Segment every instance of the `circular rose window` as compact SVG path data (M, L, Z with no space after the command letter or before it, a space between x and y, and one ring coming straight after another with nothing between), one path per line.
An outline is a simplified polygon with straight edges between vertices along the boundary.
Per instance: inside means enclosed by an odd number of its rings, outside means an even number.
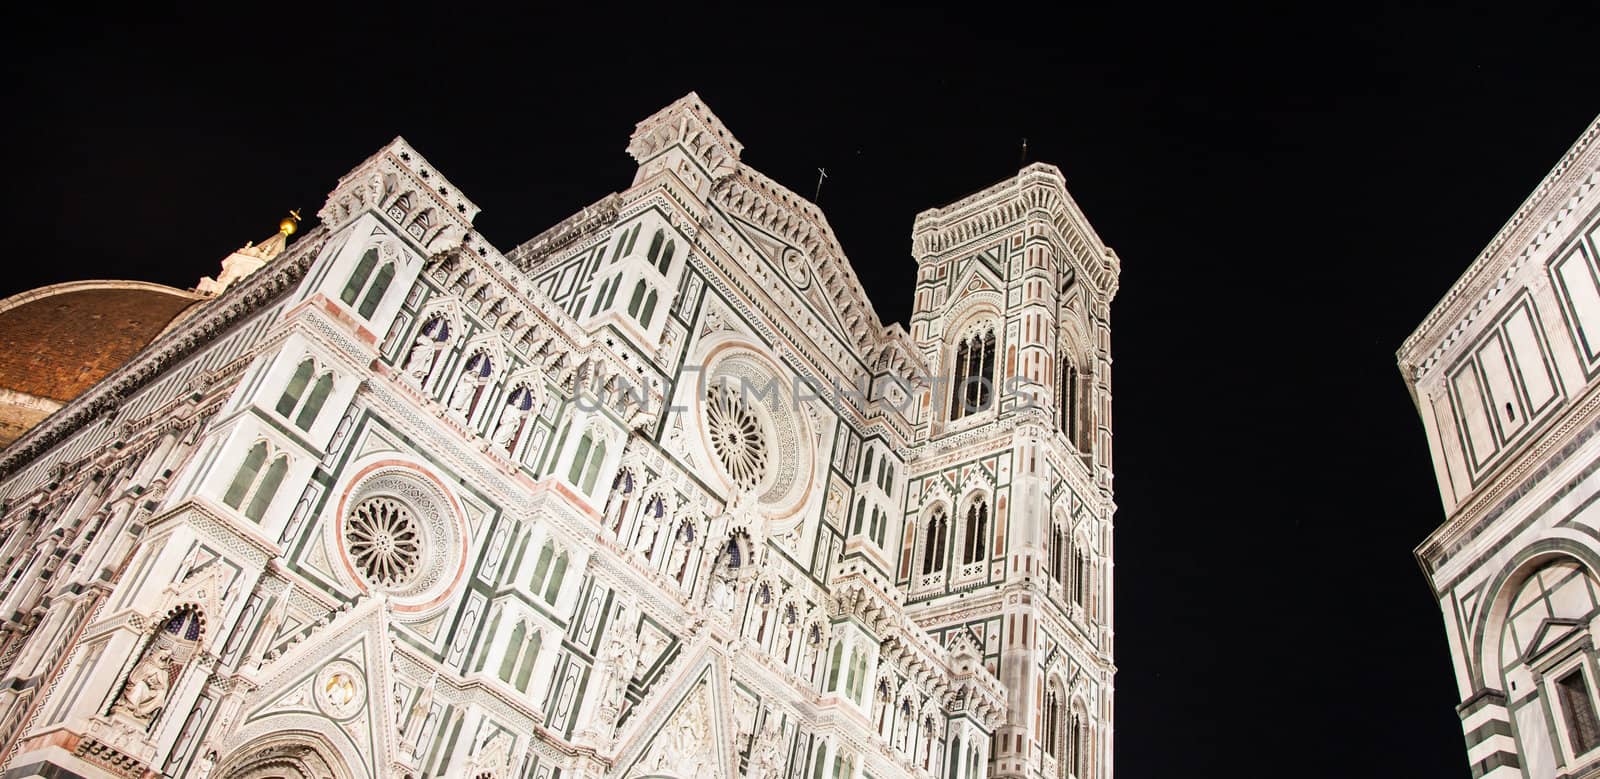
M705 411L707 430L714 450L725 471L736 485L745 490L753 489L766 475L768 454L767 441L759 419L746 405L735 387L725 385L708 388Z
M467 530L464 517L436 478L410 464L390 461L369 466L357 472L341 499L338 519L324 523L326 550L342 563L341 578L365 592L382 591L401 611L418 612L447 603L447 593L461 583L466 572Z
M698 439L701 462L730 505L735 501L757 513L770 533L787 533L806 517L804 508L822 492L819 486L828 483L824 463L815 455L819 439L807 421L810 400L796 397L794 376L766 355L734 340L711 344L703 356L706 383L685 397L685 406L691 399L697 412L685 419Z
M345 520L344 533L351 561L367 581L379 587L390 589L406 586L417 576L421 558L422 532L407 506L391 498L376 496L358 505Z

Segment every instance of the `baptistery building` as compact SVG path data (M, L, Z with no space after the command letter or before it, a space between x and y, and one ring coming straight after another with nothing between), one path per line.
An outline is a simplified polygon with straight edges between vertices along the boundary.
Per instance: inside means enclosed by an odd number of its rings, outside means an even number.
M1446 519L1415 551L1443 614L1460 700L1458 707L1472 777L1600 777L1600 548L1600 234L1600 124L1591 124L1402 346L1398 362L1426 432Z
M573 778L956 779L1112 776L1113 703L1111 370L1109 313L1120 265L1074 203L1057 168L1038 163L955 203L918 214L911 230L915 305L908 327L880 321L820 208L740 161L742 145L693 93L640 122L626 145L638 168L631 183L505 251L472 228L480 208L405 140L397 138L339 180L307 230L292 216L270 240L241 249L191 292L140 292L162 304L98 358L105 368L49 395L43 375L19 366L20 437L0 454L0 772L10 777Z

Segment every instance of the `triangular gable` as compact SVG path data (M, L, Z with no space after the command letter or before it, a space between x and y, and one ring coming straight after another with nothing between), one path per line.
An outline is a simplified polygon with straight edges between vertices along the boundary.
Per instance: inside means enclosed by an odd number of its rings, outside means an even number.
M1543 621L1535 632L1533 639L1529 641L1523 654L1522 661L1528 663L1555 648L1581 627L1583 623L1579 620L1558 618L1550 618Z
M390 626L384 598L368 598L261 668L257 675L257 689L247 698L223 753L232 751L285 728L288 722L300 728L312 727L339 751L341 759L359 776L385 777L397 754L392 694L394 679L388 662Z
M736 779L736 754L733 736L730 673L725 660L703 644L687 667L691 669L665 688L659 702L628 721L618 736L622 746L617 763L628 767L618 775L634 779L647 776L669 775L687 779Z
M841 335L849 333L838 310L835 298L827 293L817 276L814 265L803 251L771 236L760 228L730 214L729 222L738 235L748 241L763 257L773 272L781 276L806 299L827 328Z
M1001 292L1001 277L997 270L986 262L980 261L975 257L964 261L958 265L955 274L957 281L952 287L948 300L958 301L969 295L989 292L997 294Z

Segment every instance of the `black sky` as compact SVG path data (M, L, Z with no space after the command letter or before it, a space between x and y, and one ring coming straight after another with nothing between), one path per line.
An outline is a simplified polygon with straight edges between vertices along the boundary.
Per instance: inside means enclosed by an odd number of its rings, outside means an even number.
M915 212L956 199L1015 171L1022 136L1033 159L1057 163L1086 214L1123 261L1122 289L1113 309L1116 466L1117 774L1120 779L1184 776L1451 777L1468 775L1442 621L1410 551L1442 518L1421 428L1394 365L1393 352L1600 109L1596 8L1577 2L1554 6L1223 8L1024 9L977 3L957 11L806 7L636 10L590 3L590 12L495 17L444 4L407 11L368 3L348 15L310 5L247 7L224 19L139 8L132 17L8 18L4 147L6 268L0 295L75 278L136 278L189 287L243 241L266 238L286 207L315 212L338 177L400 133L483 209L477 226L504 250L632 179L624 146L634 123L692 88L747 147L742 159L802 194L829 168L820 202L882 317L904 322L910 309L909 226Z

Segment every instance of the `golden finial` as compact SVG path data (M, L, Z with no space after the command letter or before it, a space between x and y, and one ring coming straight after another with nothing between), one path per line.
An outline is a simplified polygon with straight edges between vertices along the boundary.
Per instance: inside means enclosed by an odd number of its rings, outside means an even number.
M293 209L289 211L289 215L281 220L279 224L279 231L286 236L291 235L296 232L299 223L302 219L299 209Z

